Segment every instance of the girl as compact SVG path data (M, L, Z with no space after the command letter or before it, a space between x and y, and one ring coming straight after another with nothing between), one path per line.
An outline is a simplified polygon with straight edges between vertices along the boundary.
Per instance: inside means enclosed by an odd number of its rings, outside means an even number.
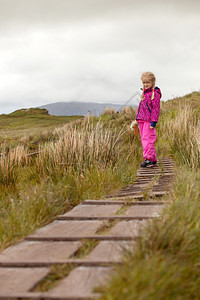
M158 121L160 110L160 104L161 92L159 88L155 87L155 83L156 79L153 73L149 72L142 73L141 79L143 84L143 92L141 96L141 100L138 109L137 108L136 120L139 125L140 132L143 151L144 162L141 163L141 167L153 167L157 162L156 152L154 144L156 140L156 130L155 128Z

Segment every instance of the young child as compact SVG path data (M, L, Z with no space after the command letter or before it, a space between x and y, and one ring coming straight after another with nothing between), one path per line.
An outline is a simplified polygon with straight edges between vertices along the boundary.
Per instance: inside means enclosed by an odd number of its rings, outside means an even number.
M155 83L156 79L153 73L149 72L142 73L141 79L143 84L143 92L141 96L141 100L138 109L137 108L136 120L139 125L141 139L143 151L144 162L141 163L141 167L153 167L157 162L156 152L154 144L156 140L156 130L155 128L158 121L160 110L160 104L161 92L159 88L155 87Z

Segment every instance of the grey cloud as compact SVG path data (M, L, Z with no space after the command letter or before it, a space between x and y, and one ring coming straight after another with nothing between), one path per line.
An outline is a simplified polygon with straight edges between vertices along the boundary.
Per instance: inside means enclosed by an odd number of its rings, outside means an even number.
M125 102L141 85L140 77L142 72L149 70L155 72L165 100L173 95L180 95L195 89L199 89L200 51L199 34L198 29L200 24L199 11L195 10L199 7L199 2L170 1L96 0L64 1L40 0L0 0L0 23L2 27L0 31L0 98L3 103L15 103L20 108L34 106L56 101L89 101L121 103ZM9 104L10 109L16 107Z
M133 0L58 0L0 0L0 20L1 25L14 26L18 24L23 24L40 23L45 24L54 23L69 23L73 21L77 21L101 18L110 18L112 19L116 17L126 19L127 15L131 15L135 16L140 15L141 18L145 17L147 14L159 12L162 14L166 14L168 12L172 14L188 13L187 14L198 12L200 8L200 2L196 0L173 0L164 1L156 0L143 0L139 1ZM154 13L151 17L154 18Z

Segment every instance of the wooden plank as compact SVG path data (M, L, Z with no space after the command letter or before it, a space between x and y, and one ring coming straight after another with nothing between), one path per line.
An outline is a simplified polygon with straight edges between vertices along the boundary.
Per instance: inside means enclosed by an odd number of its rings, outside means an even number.
M128 195L123 197L119 197L121 198L115 196L115 195L106 196L105 199L108 200L112 201L113 200L117 200L126 199L124 200L135 199L142 200L144 196L141 194L139 195L131 195L133 196L129 195L131 196Z
M143 183L148 184L152 183L153 179L149 177L148 178L142 177L140 178L138 178L138 182L139 184Z
M165 168L170 168L174 169L174 164L168 163L164 163L163 166Z
M136 174L138 174L137 177L141 174L144 175L146 174L147 175L151 174L152 176L155 175L162 175L166 174L170 175L173 174L173 170L164 169L163 171L153 172L151 168L150 170L145 171L141 171Z
M16 292L12 291L7 293L6 292L4 293L0 293L0 299L5 300L9 300L14 299L12 300L21 299L41 299L39 300L43 299L42 297L42 293L38 293L37 291L37 293L25 292Z
M157 185L161 184L165 184L165 185L173 183L172 182L172 178L162 178L164 179L160 178L161 179L157 181Z
M117 194L116 196L119 198L121 197L122 198L127 197L130 196L128 197L135 196L139 195L140 196L141 195L142 191L138 191L140 192L126 192Z
M127 195L135 195L140 194L144 191L141 190L140 191L134 192L123 192L123 191L118 193L117 196L119 197L123 197Z
M144 173L146 174L142 173L138 173L140 174L137 174L137 178L141 179L142 178L148 178L148 177L152 179L153 179L154 175L155 175L154 173ZM163 174L160 173L158 174L156 174L157 175L159 176Z
M175 165L171 164L163 164L163 166L164 170L171 169L175 170L173 169L175 169Z
M152 179L148 177L146 178L139 178L141 179L137 178L136 179L136 183L141 182L150 182L154 179L152 177Z
M133 195L127 195L129 194L125 195L117 196L117 197L113 195L113 197L110 195L108 199L107 197L105 198L112 201L112 199L119 199L117 200L126 199L132 198L136 199L140 199L142 202L142 200L144 197L144 195L143 194ZM161 192L153 194L154 193L150 192L148 194L149 197L159 197L163 196L166 192L161 193L163 192Z
M146 182L150 182L154 179L152 177L152 179L148 177L146 178L139 178L141 179L137 178L136 179L136 183L141 182L139 181L143 182L148 181Z
M169 171L165 171L161 174L164 176L170 176L174 175L174 173Z
M138 170L138 171L143 170L147 170L151 169L156 171L160 171L160 166L156 165L152 166L154 167L140 167Z
M145 217L155 217L159 216L163 208L163 206L158 205L146 206L136 205L131 207L127 210L125 211L124 215L128 216L132 216L132 217L136 216Z
M121 189L117 192L119 193L120 192L140 192L144 189L147 188L150 183L143 185L138 185L131 187L133 188L127 188L129 189L125 188Z
M132 190L134 188L142 188L147 186L152 182L150 181L148 182L137 182L133 185L131 185L133 186L128 189Z
M152 176L156 175L160 175L163 173L161 171L155 172L151 171L153 170L150 170L146 171L141 171L137 173L137 176L144 175L152 175Z
M85 257L85 260L94 261L107 262L111 262L115 263L116 262L120 262L122 257L123 252L131 246L133 246L135 242L133 240L132 242L126 241L101 241L90 253L90 254Z
M118 193L121 192L142 192L140 191L148 187L149 184L139 185L139 184L134 186L131 188L126 189L128 188L126 188L120 189Z
M154 166L152 167L146 167L142 168L141 166L138 170L139 171L149 171L147 170L160 171L161 170L159 166Z
M132 196L139 195L142 193L142 189L134 191L121 190L116 194L118 198L119 197L123 197L130 196L128 197ZM110 196L112 196L111 194Z
M114 216L110 216L90 217L85 217L63 216L59 216L58 219L61 220L119 220L137 220L148 219L152 217L146 216L134 216L120 215L116 215Z
M125 189L120 189L117 193L116 195L123 194L138 194L142 192L143 190L143 188L137 187L133 189L127 189L123 188Z
M138 182L140 181L136 182L130 186L124 188L122 189L131 190L137 188L141 188L142 186L142 188L148 185L151 181L147 182Z
M127 188L121 189L117 192L117 196L119 194L125 193L123 194L136 193L142 193L140 192L144 189L140 187L135 187L131 189L125 189Z
M10 295L15 294L19 292L26 292L30 290L32 288L49 273L49 269L47 268L1 268L0 271L0 295Z
M103 216L111 215L116 213L121 207L121 205L114 205L112 206L110 205L107 207L96 205L97 206L93 205L89 206L90 205L85 205L81 204L72 209L71 211L63 215L64 216L70 216L77 217L81 216L84 217Z
M71 241L86 240L86 239L89 240L109 240L129 240L133 239L129 236L118 237L107 235L95 235L79 237L79 236L68 237L64 237L60 235L60 236L53 237L55 236L49 237L31 237L27 238L27 240L32 241L69 241L67 242Z
M152 192L154 190L158 190L162 191L167 190L171 187L165 184L160 184L158 185L157 185L153 187L152 188Z
M158 182L163 181L161 182L166 181L171 181L173 178L173 176L169 176L164 175L160 176L159 180L158 181Z
M147 225L147 220L143 220L139 221L137 220L133 220L135 221L121 221L119 222L113 227L111 229L108 233L110 235L114 237L124 237L122 236L136 237L140 234L141 230Z
M171 187L169 186L172 186L172 184L166 182L162 183L164 182L160 182L160 183L152 187L152 189L159 188L161 188L166 189L167 187L167 189Z
M160 191L158 192L150 192L149 196L150 195L151 197L155 197L153 196L157 197L161 197L167 193L166 191Z
M46 296L53 296L58 298L63 297L63 299L68 299L64 297L78 299L81 297L87 299L91 297L95 297L99 295L93 292L94 288L100 285L105 284L108 279L111 269L110 267L78 267L71 271L69 275L64 279L55 287L46 294Z
M118 201L112 200L86 200L83 202L85 206L86 205L104 205L113 205L118 204L122 205L126 204L131 205L163 205L170 202L166 201L135 201L134 198L132 202L131 199L126 201L124 200L116 200Z
M22 263L39 263L60 262L65 263L68 258L83 244L79 241L71 242L49 242L43 241L45 242L31 241L25 241L13 246L8 248L0 254L0 262L10 262L15 263L13 262Z
M169 189L162 187L158 188L160 187L153 189L152 188L152 192L167 192Z
M59 261L57 262L43 262L39 263L35 262L31 263L32 262L27 263L17 262L4 262L0 263L1 268L9 268L13 267L20 268L27 268L48 267L54 265L62 265L63 263ZM76 266L108 266L113 265L113 261L105 261L107 262L97 261L99 260L94 261L83 259L70 259L66 260L65 264L70 264ZM120 261L115 263L120 264L123 263Z
M31 237L53 237L60 236L61 232L63 237L71 237L76 236L81 238L81 237L89 235L93 235L103 223L103 222L98 220L96 221L89 221L91 220L81 221L74 220L70 221L55 221L48 225L43 227L35 232L35 233L28 236L28 238Z
M154 173L158 172L161 172L161 169L159 168L152 167L150 168L141 168L137 170L138 174L140 172L156 172Z

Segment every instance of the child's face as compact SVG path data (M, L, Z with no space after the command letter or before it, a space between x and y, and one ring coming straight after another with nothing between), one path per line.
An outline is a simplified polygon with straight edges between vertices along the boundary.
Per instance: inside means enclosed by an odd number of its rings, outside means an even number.
M152 87L153 85L151 81L149 79L145 78L142 80L143 85L143 89L147 89Z

